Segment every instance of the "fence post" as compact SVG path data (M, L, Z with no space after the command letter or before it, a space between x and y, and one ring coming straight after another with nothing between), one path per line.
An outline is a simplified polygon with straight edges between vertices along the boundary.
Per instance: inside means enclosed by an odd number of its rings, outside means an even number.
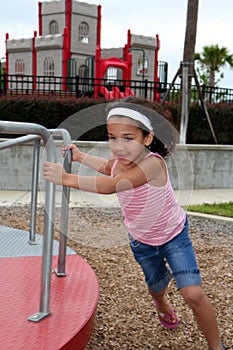
M205 100L205 84L203 84L202 87L202 92L203 100Z
M145 79L144 84L145 82L144 89L144 95L145 99L147 99L148 93L148 79Z
M3 90L4 88L4 93L6 96L7 92L7 73L4 73L4 79L3 83L4 87Z
M75 79L75 86L76 98L80 97L79 96L79 76L76 76Z

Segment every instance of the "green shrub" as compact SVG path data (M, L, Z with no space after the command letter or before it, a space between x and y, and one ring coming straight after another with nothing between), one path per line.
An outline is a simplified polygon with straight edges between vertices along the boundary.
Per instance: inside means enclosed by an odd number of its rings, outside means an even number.
M69 117L83 109L90 107L99 103L103 103L103 100L95 100L90 98L70 99L57 99L49 97L35 97L33 98L22 96L18 97L10 98L9 97L0 99L0 120L7 121L23 122L40 124L48 129L52 129L56 128ZM11 135L0 135L0 137L11 137Z
M61 99L53 97L38 96L38 97L23 96L3 97L0 100L0 120L23 122L28 122L40 124L49 129L56 128L69 117L86 108L99 104L109 102L103 99L96 100L92 98L68 99ZM224 104L219 103L214 105L207 106L212 125L219 144L233 144L233 105ZM215 144L203 107L197 104L193 104L190 109L187 136L187 144ZM104 119L96 121L95 113L91 113L88 119L85 115L80 117L80 124L77 120L77 127L84 132L80 133L80 140L95 141L102 141L106 140L106 129ZM179 132L180 127L180 113L177 105L167 103L166 108L169 112L171 121ZM0 135L0 137L10 137L10 135ZM93 128L90 127L93 121Z
M221 104L217 104L215 105L211 105L207 107L212 126L218 142L220 144L233 144L233 105ZM187 143L192 144L215 144L214 139L208 122L207 117L202 107L198 105L193 105L190 109L188 128L187 135Z

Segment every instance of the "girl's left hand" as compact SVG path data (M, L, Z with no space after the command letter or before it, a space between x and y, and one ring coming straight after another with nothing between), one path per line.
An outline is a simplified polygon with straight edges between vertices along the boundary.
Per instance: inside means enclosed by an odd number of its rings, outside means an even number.
M61 163L46 162L44 163L43 174L43 179L47 181L52 182L56 185L62 185L62 180L64 177L64 176L66 173Z

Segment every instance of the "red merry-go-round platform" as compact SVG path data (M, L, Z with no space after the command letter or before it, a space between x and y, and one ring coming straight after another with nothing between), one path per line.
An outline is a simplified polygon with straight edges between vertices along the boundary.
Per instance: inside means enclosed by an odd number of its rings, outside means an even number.
M84 350L89 341L95 325L95 318L99 294L99 284L95 273L88 263L71 249L67 248L66 263L66 277L58 277L54 272L51 277L50 306L50 315L38 322L32 322L27 319L38 310L40 301L41 275L41 266L42 260L41 247L43 238L37 234L37 245L27 244L28 236L27 232L2 226L0 226L0 265L1 273L0 296L1 301L0 324L0 350L23 350L27 349L34 350ZM54 241L53 248L52 266L56 270L57 262L58 242Z

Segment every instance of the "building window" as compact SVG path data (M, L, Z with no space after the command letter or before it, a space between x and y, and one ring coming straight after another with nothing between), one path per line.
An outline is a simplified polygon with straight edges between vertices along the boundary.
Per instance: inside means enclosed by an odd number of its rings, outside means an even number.
M44 76L51 77L55 76L54 75L54 61L52 57L46 57L44 61Z
M86 65L81 65L79 68L79 77L82 78L87 78L88 76L88 69Z
M58 22L54 20L55 21L51 21L49 25L49 33L52 35L58 34L59 32L59 27Z
M108 67L106 74L107 77L107 81L110 83L114 83L117 79L117 68L115 67Z
M89 74L89 71L87 66L85 65L81 65L78 72L79 78L80 89L84 94L88 92L91 88L91 86L88 78Z
M17 59L15 62L15 74L21 76L23 76L25 73L25 64L23 60L21 59Z
M148 74L148 60L146 56L142 55L140 55L138 59L137 72L137 74L141 75L145 75Z
M78 33L79 37L78 38L79 42L81 42L87 44L89 43L89 26L86 22L82 22L79 26L79 35Z
M71 77L75 77L76 75L76 63L75 59L69 59L68 62L68 76Z

